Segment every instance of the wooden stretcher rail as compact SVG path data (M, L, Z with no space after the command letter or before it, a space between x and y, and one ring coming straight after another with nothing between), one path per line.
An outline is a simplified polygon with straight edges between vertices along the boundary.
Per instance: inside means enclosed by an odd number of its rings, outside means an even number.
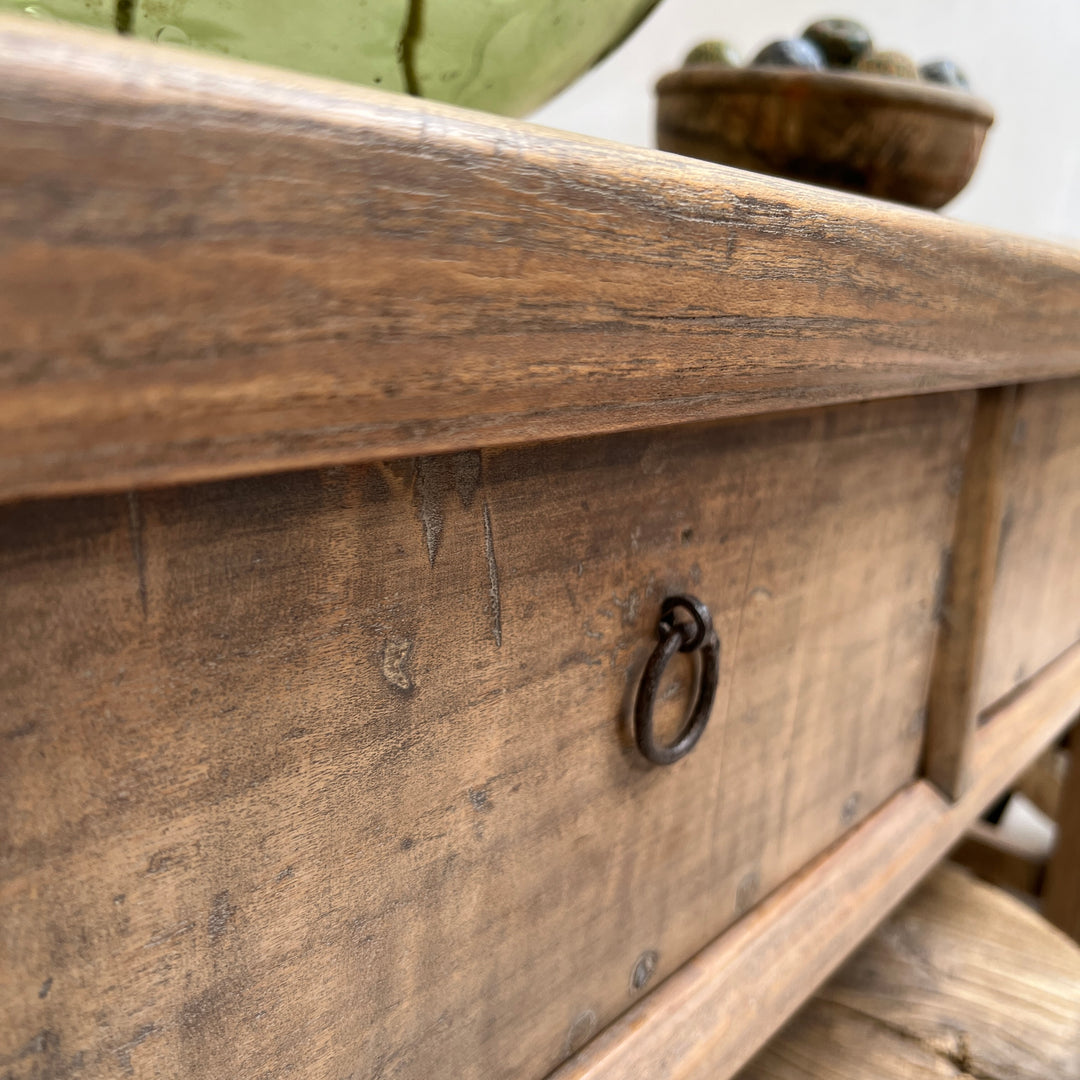
M1067 727L1080 711L1080 646L1076 644L1006 701L974 736L972 781L962 798L948 803L928 780L907 787L845 839L777 891L599 1035L576 1056L550 1076L550 1080L607 1080L631 1076L649 1080L724 1080L735 1073L947 851L994 798Z
M0 499L101 491L528 441L880 397L1080 374L1080 253L875 202L396 96L12 17L0 20Z

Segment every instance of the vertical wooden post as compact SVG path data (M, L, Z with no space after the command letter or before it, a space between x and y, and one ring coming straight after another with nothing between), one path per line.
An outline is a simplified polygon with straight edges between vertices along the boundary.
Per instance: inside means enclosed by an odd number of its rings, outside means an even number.
M951 799L958 799L968 787L972 738L975 728L980 668L993 588L1001 524L1001 475L1006 446L1012 432L1017 388L1010 386L980 390L958 505L929 694L923 766L926 777Z
M1048 864L1043 895L1043 914L1049 920L1080 943L1080 732L1075 727L1071 739L1071 760L1058 808L1058 835L1055 849Z

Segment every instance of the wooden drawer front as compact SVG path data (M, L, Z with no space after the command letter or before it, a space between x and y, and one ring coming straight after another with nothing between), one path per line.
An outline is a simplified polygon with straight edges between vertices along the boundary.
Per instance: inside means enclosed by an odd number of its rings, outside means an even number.
M701 426L151 492L7 507L0 518L0 725L0 893L4 901L0 1055L11 1075L105 1076L540 1077L774 887L904 784L916 770L934 626L934 602L973 398L966 394L875 403L724 425ZM723 645L721 683L709 731L687 759L665 769L643 765L626 734L626 706L651 647L661 598L687 590L711 606Z
M1019 386L1011 434L1005 453L1002 473L1001 520L996 572L979 682L978 707L982 710L1003 696L1017 683L1034 674L1080 638L1080 379Z

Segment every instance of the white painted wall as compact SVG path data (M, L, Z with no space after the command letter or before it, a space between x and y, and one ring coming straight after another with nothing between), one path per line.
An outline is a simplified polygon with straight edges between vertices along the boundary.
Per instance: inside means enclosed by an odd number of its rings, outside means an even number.
M997 116L972 183L944 212L950 216L1034 236L1080 242L1080 0L849 0L830 7L810 0L664 0L621 49L530 118L541 124L642 146L654 146L654 85L661 74L677 66L694 43L710 37L731 40L748 59L769 39L797 34L810 22L825 15L851 15L866 24L880 47L900 49L919 62L941 56L952 57L967 73L975 91L993 105Z

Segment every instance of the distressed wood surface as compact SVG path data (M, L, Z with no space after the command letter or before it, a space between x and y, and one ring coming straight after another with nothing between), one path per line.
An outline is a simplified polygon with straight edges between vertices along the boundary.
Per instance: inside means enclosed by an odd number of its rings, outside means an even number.
M1043 900L1046 917L1075 940L1080 942L1080 750L1074 729L1068 769L1060 796L1057 815L1058 833L1056 845L1047 869Z
M955 479L975 395L958 394L873 403L775 417L105 497L32 502L6 507L0 517L0 896L3 906L0 1059L17 1080L43 1074L192 1076L539 1077L912 778L919 758L941 559L955 508ZM624 727L628 703L650 649L663 596L692 591L710 606L724 647L719 692L708 732L687 759L667 769L643 766ZM664 697L668 728L684 706L687 667L675 669Z
M1020 901L946 864L937 870L812 999L802 1012L739 1074L739 1080L1025 1080L1080 1080L1080 950Z
M977 702L997 568L1004 484L1002 475L1007 445L1014 433L1016 386L988 388L979 392L971 435L968 443L955 526L947 564L947 580L943 593L939 632L928 700L928 720L924 750L924 774L952 799L958 797L970 780L970 752L977 719Z
M1080 252L1001 234L902 208L390 95L28 20L0 20L0 498L108 490L445 451L863 399L1080 373Z
M1055 384L1021 386L1002 472L1000 535L990 611L976 697L979 710L985 709L1080 638L1080 380L1066 380Z
M907 787L843 841L783 886L600 1034L575 1057L554 1073L551 1080L619 1080L630 1075L643 1080L725 1080L734 1075L931 867L943 857L990 802L1058 737L1080 710L1080 644L1063 654L996 710L975 734L973 782L957 801L946 801L932 783L923 779Z

